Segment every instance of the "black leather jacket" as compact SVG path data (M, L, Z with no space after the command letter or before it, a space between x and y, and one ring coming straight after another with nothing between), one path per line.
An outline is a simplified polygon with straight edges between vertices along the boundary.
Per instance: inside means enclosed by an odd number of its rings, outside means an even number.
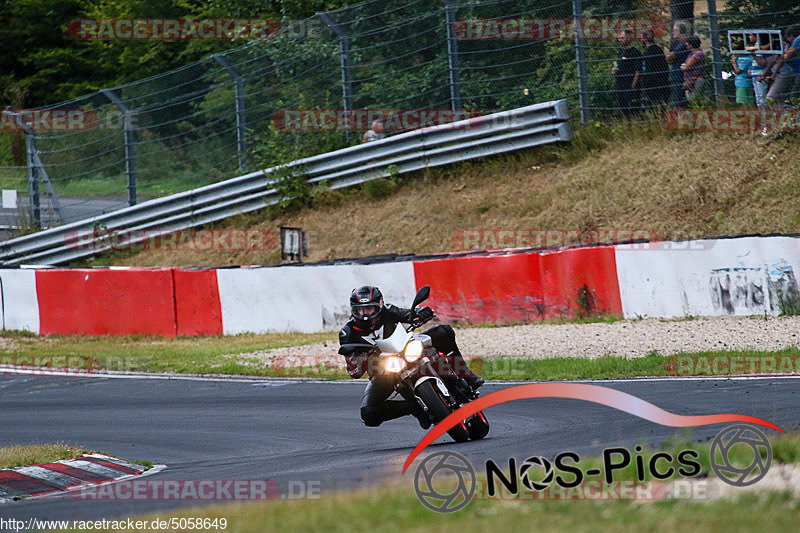
M358 326L355 320L351 319L339 332L339 338L340 346L346 344L363 344L365 349L351 353L345 353L340 349L339 353L345 356L348 372L353 378L359 378L370 369L369 358L365 353L370 351L376 339L384 339L391 335L399 323L411 324L416 314L410 309L400 308L387 303L382 311L378 328L373 331L363 329Z

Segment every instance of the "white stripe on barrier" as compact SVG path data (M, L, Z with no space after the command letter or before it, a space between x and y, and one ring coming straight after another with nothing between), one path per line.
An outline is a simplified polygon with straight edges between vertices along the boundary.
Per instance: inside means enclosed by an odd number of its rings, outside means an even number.
M36 466L16 467L14 471L54 486L62 490L73 487L76 487L90 484L79 479L62 473Z
M624 318L733 315L742 316L768 314L777 315L798 304L798 277L800 273L800 238L776 236L702 240L682 243L659 243L664 249L645 248L640 245L619 245L615 247L617 272Z
M224 334L235 334L247 332L260 333L286 331L309 332L338 330L349 318L349 298L352 290L362 285L374 285L380 287L386 302L401 306L409 306L415 293L415 286L412 261L369 265L338 265L272 268L240 269L218 269L217 274Z
M27 330L38 334L40 329L38 298L37 296L35 270L1 269L0 274L0 298L2 302L0 309L0 329L11 330Z
M68 460L59 460L57 462L74 468L96 474L108 479L115 479L124 476L128 476L128 473L88 461L77 459L72 459Z

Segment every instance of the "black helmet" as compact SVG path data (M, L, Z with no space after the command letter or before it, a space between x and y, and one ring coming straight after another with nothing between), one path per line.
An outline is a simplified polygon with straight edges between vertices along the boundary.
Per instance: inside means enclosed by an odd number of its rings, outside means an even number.
M380 322L380 316L384 307L383 297L381 292L377 287L369 286L363 286L352 291L350 299L351 315L359 327L373 331L377 328Z

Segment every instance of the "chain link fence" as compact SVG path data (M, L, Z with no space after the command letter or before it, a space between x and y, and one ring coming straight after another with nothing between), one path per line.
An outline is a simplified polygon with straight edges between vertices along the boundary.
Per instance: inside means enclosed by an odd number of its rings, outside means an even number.
M652 36L651 57L676 47L672 34L676 19L686 26L685 37L697 35L707 60L699 75L706 82L694 93L701 105L715 106L736 96L726 35L729 29L782 29L800 22L800 6L790 0L764 0L762 12L754 14L749 0L713 0L670 5L667 0L460 0L392 2L372 0L284 25L277 34L153 77L46 107L51 111L81 110L92 115L83 127L58 131L34 129L28 132L28 173L0 174L4 188L17 188L31 207L32 222L44 227L82 219L152 198L193 188L300 157L359 143L368 124L354 115L360 110L393 110L466 111L483 114L566 97L581 121L654 118L641 112L648 107L686 105L681 66L673 61L661 70L640 71L637 89L621 95L619 79L630 81L629 58L620 53L619 32L629 27L633 40L629 47L643 52L642 36ZM322 125L323 110L331 110L335 126ZM797 77L793 76L788 102L798 94Z

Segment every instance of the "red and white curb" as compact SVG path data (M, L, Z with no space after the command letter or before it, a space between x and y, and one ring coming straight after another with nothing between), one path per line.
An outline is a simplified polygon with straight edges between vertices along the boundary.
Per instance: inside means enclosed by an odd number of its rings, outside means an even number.
M72 459L62 460L51 463L0 470L0 503L29 498L35 498L59 494L88 487L127 479L144 474L146 470L144 466L102 454L95 453ZM159 465L158 471L163 469L163 465ZM157 467L147 470L148 474Z

